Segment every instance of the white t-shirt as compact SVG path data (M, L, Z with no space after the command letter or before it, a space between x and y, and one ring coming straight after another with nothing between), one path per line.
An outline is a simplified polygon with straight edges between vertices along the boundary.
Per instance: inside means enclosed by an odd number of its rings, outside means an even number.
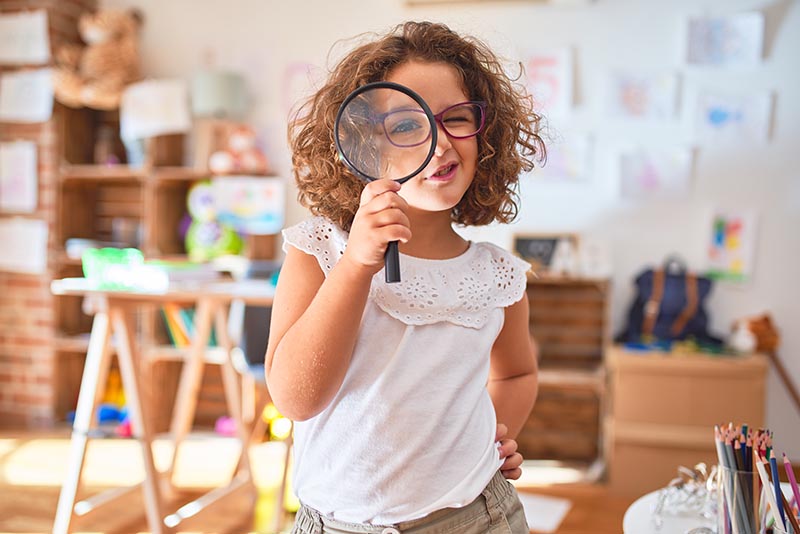
M427 260L400 254L401 283L386 284L383 269L373 277L366 308L360 320L361 326L348 371L336 396L325 410L309 420L295 423L294 489L302 503L338 520L360 523L393 524L422 517L438 509L463 506L475 500L502 464L494 438L496 429L495 412L486 387L489 373L490 350L504 323L504 308L521 299L525 290L528 264L493 244L471 243L466 253L448 260ZM316 217L284 230L284 251L289 245L316 257L326 277L345 250L348 234L324 218Z

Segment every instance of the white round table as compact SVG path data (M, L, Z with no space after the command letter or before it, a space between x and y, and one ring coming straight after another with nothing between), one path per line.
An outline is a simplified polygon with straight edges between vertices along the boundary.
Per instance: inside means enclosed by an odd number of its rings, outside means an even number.
M662 514L663 522L661 528L657 528L653 518L653 510L657 502L660 490L656 490L637 499L626 511L623 521L623 534L687 534L691 529L702 527L715 528L714 521L700 516Z

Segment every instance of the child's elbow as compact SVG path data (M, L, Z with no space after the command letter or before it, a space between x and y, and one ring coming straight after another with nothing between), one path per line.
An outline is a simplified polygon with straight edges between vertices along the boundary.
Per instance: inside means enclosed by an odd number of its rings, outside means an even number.
M324 405L317 401L311 396L304 395L304 392L300 389L291 385L285 386L274 381L271 383L268 375L267 379L271 400L273 404L281 415L295 422L308 420L319 414L324 409Z
M273 403L278 411L285 417L295 422L299 422L308 420L319 414L322 410L296 402L283 402L273 396Z

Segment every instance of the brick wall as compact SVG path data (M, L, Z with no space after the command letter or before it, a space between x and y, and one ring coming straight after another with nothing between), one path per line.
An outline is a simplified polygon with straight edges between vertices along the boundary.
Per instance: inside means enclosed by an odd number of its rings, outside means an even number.
M49 260L49 271L43 275L36 275L0 272L0 427L39 427L53 425L57 375L54 345L55 326L54 311L54 300L49 291L50 281L59 274L53 272L53 262ZM20 124L0 123L0 141L26 140L35 142L38 147L38 209L33 213L19 215L23 217L47 221L48 226L48 247L50 258L63 244L53 242L57 208L58 169L61 162L62 142L58 133L58 108L49 122L38 124ZM24 10L43 9L48 13L51 46L56 49L61 43L78 41L77 20L82 11L96 8L96 0L0 0L0 14ZM0 66L0 74L19 68L27 66ZM8 218L9 214L0 213L0 218Z

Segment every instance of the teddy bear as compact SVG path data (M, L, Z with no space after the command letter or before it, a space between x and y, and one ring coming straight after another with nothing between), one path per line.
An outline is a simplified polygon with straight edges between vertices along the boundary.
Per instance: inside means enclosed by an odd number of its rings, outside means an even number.
M239 173L255 175L265 175L268 170L268 162L266 157L256 146L256 137L252 128L244 125L237 125L229 134L226 148L213 152L209 158L208 167L213 174L222 175Z
M102 10L95 13L88 12L80 15L78 29L81 38L86 44L82 46L73 44L62 47L55 52L54 87L55 98L66 106L77 108L86 107L103 110L118 109L122 92L126 85L141 79L138 54L138 33L143 21L143 15L137 10Z

